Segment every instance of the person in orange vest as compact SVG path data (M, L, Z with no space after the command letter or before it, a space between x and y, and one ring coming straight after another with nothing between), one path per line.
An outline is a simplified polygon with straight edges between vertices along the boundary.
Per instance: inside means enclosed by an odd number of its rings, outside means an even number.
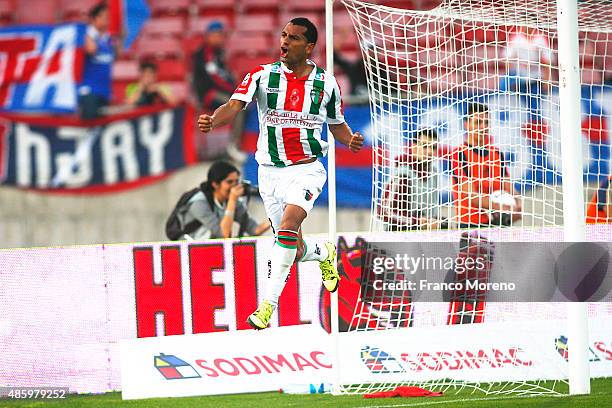
M612 176L609 176L608 178L601 182L597 190L596 190L587 206L586 215L586 224L607 223L612 222Z
M453 193L459 228L472 228L498 226L508 226L521 219L522 205L520 195L513 187L501 152L493 146L489 130L489 111L486 105L479 103L471 103L467 108L467 114L464 121L466 136L464 144L450 152L453 183ZM494 200L492 195L497 192L502 192L514 199L514 205L499 203Z

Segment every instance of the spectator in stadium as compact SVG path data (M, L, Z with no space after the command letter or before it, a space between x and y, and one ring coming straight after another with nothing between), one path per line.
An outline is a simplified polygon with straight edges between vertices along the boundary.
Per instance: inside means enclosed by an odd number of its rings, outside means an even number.
M486 105L478 103L470 103L467 108L467 114L464 120L464 125L466 132L465 143L449 153L451 162L454 200L456 207L456 214L461 228L471 228L495 226L506 226L521 219L521 200L519 194L515 191L508 174L502 153L493 146L489 130L489 111ZM495 192L504 192L514 197L514 205L502 203L490 196Z
M108 7L105 2L100 2L91 8L89 12L89 24L87 28L85 40L85 56L82 85L78 88L79 98L79 112L82 119L93 119L101 116L101 109L109 104L111 97L111 71L118 43L112 39L108 32L109 22Z
M507 75L501 78L500 91L517 93L529 112L529 123L537 127L539 132L546 133L541 112L541 99L550 93L551 68L552 64L552 52L548 37L532 27L521 26L517 28L515 32L511 34L505 51L505 57L507 61Z
M610 176L601 182L587 206L586 215L586 222L589 224L604 223L612 223L612 176Z
M245 184L240 182L240 171L231 164L223 161L216 161L209 169L206 182L202 183L201 190L188 201L186 210L180 212L179 219L183 227L195 221L200 222L201 226L188 236L195 240L199 240L215 238L231 238L234 223L238 222L240 226L239 236L245 234L254 236L264 234L270 227L269 221L259 223L253 219L248 212L246 204L240 199L249 193L245 189Z
M157 82L157 76L158 68L155 63L148 61L144 61L140 63L140 77L137 83L129 84L126 90L126 104L133 106L145 106L159 104L166 104L171 105L175 103L175 99L169 86Z
M343 73L347 76L351 87L350 93L351 97L362 98L366 102L368 97L366 76L364 60L360 55L353 62L344 57L341 51L342 46L347 38L347 33L341 29L338 33L338 37L334 42L334 64L341 69Z
M213 111L227 101L231 96L235 88L235 80L226 63L224 52L226 34L224 25L218 21L212 21L206 28L203 44L192 54L193 78L192 86L198 102L204 111ZM247 158L246 154L239 149L246 116L242 111L234 122L231 134L231 141L226 150L227 155L233 160L242 164Z
M418 132L415 139L408 148L406 153L399 156L395 159L395 168L389 182L386 186L383 195L382 204L379 208L379 216L385 224L385 229L389 231L402 231L418 229L438 229L443 225L438 218L438 170L435 164L438 147L438 136L436 131L432 129L423 129Z

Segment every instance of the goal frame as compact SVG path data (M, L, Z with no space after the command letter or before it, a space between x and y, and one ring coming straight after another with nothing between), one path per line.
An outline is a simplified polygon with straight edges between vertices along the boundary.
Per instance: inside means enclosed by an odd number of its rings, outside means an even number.
M561 126L563 198L563 218L564 238L565 242L578 242L585 241L585 204L583 194L583 163L582 146L578 137L581 133L580 114L581 116L577 0L556 0L557 8L558 50L560 113L565 125ZM568 330L571 341L571 349L568 360L569 366L569 395L590 394L590 376L588 352L588 323L586 303L568 303ZM328 237L333 242L337 241L337 229L335 140L328 127L329 150L328 155L328 227ZM331 332L330 337L333 362L332 394L339 395L341 364L339 360L338 347L339 326L338 321L338 293L331 293ZM326 67L328 72L334 72L333 39L333 8L335 0L325 0L326 44Z

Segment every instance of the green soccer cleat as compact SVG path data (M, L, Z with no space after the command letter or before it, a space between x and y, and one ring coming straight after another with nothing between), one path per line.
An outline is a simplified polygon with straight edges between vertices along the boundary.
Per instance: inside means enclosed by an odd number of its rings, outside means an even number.
M259 306L256 311L251 314L247 319L247 323L255 330L261 330L267 328L272 315L274 311L274 306L268 301L264 300Z
M323 286L330 292L335 292L338 288L340 277L337 270L335 263L336 255L336 248L334 244L330 242L325 242L325 245L328 251L328 256L325 260L320 262L319 265L321 270Z

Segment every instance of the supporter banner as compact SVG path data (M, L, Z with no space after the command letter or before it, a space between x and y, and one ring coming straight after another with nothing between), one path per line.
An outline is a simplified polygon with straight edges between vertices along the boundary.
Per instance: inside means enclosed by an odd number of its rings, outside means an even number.
M385 135L379 135L379 145L384 145L388 150L386 158L377 152L378 160L390 160L404 152L407 137L423 127L437 129L441 144L449 148L460 145L464 139L463 117L466 101L478 100L489 104L491 121L490 126L494 143L504 154L511 178L519 190L531 188L536 183L560 183L561 160L560 127L562 123L558 110L559 101L556 93L549 99L542 100L542 111L548 128L543 132L529 123L529 111L521 106L518 96L494 93L459 100L450 97L440 96L422 99L403 106L387 106L379 121L379 128L385 129ZM372 142L376 136L371 121L370 109L366 106L346 106L345 111L346 121L354 131L358 130L366 137L366 143L362 152L355 154L339 144L336 152L337 172L337 202L340 207L371 208L372 166ZM610 144L608 130L612 105L612 87L584 86L582 90L582 133L585 177L591 181L610 175ZM439 159L438 168L444 170L439 178L440 200L445 202L449 201L452 181L448 161ZM257 113L252 108L246 123L245 139L247 147L254 151L258 128ZM256 179L257 164L252 156L245 168L245 177L252 180ZM316 205L327 205L327 185L325 187Z
M121 346L121 358L122 398L127 399L246 393L278 390L290 384L324 383L329 381L332 367L330 351L331 339L319 326L304 325L272 329L264 332L251 330L247 331L216 333L131 340L123 340Z
M0 29L0 58L3 62L3 68L0 75L0 110L17 111L69 113L75 111L77 106L77 86L81 80L83 59L83 50L85 34L85 24L62 24L51 26L13 26Z
M119 340L170 335L187 335L250 329L245 320L262 298L267 278L269 252L273 244L272 236L250 239L214 240L190 243L184 242L59 247L55 248L5 249L0 252L0 350L0 383L9 386L68 386L72 392L101 392L120 389ZM448 303L417 303L401 310L388 310L359 300L360 258L367 242L404 240L417 242L427 240L459 242L461 231L374 234L345 233L338 238L339 269L342 279L338 292L340 329L344 331L359 328L416 328L457 323L448 319L453 310ZM294 266L271 322L272 327L314 324L329 328L329 294L322 289L318 262L306 262ZM523 303L513 309L504 303L490 303L482 310L485 322L502 322L509 317L526 320L539 315L559 319L565 318L565 306L552 304L543 313L541 304ZM547 228L535 233L530 230L499 230L499 240L560 239L562 228ZM610 240L611 225L587 226L587 236L594 241ZM589 304L590 316L610 315L607 303ZM173 349L158 349L155 355L173 355L191 364L192 360ZM203 346L202 350L204 359L214 351ZM354 316L356 304L361 314ZM607 349L611 341L604 339Z
M193 144L193 126L188 107L181 106L173 108L147 108L110 116L85 123L75 118L34 117L5 114L0 114L0 182L5 185L11 185L23 188L47 189L68 192L88 192L105 191L137 186L164 176L195 161L195 150Z
M446 379L471 383L484 382L545 380L568 379L568 351L571 347L571 340L567 333L567 320L532 320L521 322L491 323L455 326L450 328L434 327L426 328L344 333L339 334L339 358L342 363L340 374L341 382L345 384L397 382L402 381L433 381ZM592 377L612 377L612 317L589 319L590 364Z

